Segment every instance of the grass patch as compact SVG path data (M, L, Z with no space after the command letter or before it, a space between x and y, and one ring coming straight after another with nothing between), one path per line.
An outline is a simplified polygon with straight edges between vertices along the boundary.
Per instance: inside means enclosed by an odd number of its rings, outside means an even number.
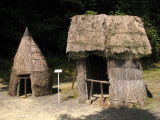
M145 83L146 84L149 91L152 95L153 96L152 98L148 98L149 105L149 109L152 109L153 107L155 108L159 106L160 106L160 101L159 103L160 99L160 93L159 95L160 91L160 62L156 63L155 63L150 66L148 66L144 67L144 72L143 72Z
M65 101L69 99L77 98L78 96L77 80L74 85L74 86L73 90L72 88L71 90L73 79L75 79L76 65L75 61L72 61L68 62L68 60L66 58L62 57L62 58L54 56L49 56L46 58L49 68L50 68L53 81L53 87L56 88L57 88L57 74L55 73L54 72L55 69L61 69L63 70L61 74L60 72L60 87L61 91L60 93L62 102L63 101Z
M75 61L70 61L69 63L67 59L63 57L49 56L47 57L46 58L47 62L49 67L51 71L52 79L53 77L53 82L57 82L57 74L54 73L54 70L57 69L61 69L63 70L61 74L60 75L60 81L61 83L66 82L72 82L74 75L75 75L76 67Z
M75 82L74 87L75 88L71 89L72 85L72 82L67 82L69 83L61 83L60 86L60 91L61 89L60 93L61 99L63 101L70 99L79 97L78 96L78 93L77 82ZM55 85L54 88L57 88L57 85Z

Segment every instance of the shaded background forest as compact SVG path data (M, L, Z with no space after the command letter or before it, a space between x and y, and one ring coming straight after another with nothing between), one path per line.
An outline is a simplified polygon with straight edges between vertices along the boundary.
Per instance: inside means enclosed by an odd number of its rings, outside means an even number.
M145 61L154 62L159 61L160 57L160 2L157 0L24 0L26 1L18 0L1 0L0 3L0 77L8 78L12 64L14 55L15 55L17 49L26 26L28 26L31 33L34 39L42 51L47 60L50 68L53 68L55 64L60 64L67 59L65 51L67 39L67 35L70 23L71 17L78 14L78 15L86 13L86 11L94 11L99 13L97 14L120 15L133 15L141 17L143 20L147 35L149 39L152 46L152 55L145 58Z

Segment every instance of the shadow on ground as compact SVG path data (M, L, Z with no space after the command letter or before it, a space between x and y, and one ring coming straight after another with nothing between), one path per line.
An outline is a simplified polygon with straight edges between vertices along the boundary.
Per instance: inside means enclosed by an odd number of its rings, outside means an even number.
M128 108L125 107L121 108L107 108L98 113L86 116L82 116L78 118L75 118L69 115L65 114L64 114L60 116L60 120L160 120L160 119L153 114L149 112L146 110L139 109L133 108Z
M149 98L153 98L153 96L149 89L148 88L147 86L146 88L147 95Z
M58 92L58 87L54 87L56 88L52 88L52 94L57 94ZM61 92L61 89L59 89L59 92Z

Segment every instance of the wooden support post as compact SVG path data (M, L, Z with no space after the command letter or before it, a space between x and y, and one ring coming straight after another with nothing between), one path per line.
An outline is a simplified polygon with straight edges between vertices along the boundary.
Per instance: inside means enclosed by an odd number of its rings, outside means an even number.
M18 82L17 91L17 96L21 95L20 94L20 78L18 78Z
M24 87L24 91L25 97L27 97L26 90L27 85L26 78L24 78L25 82Z
M92 102L92 97L93 85L93 81L91 81L91 85L90 92L90 105Z
M87 99L87 91L86 76L86 59L78 59L76 63L77 70L78 76L78 82L79 96L79 103L85 103Z
M103 93L103 85L104 84L100 83L101 93L101 97L103 106L104 106Z
M77 71L76 70L74 76L71 89L75 88L74 87L74 84L76 80Z

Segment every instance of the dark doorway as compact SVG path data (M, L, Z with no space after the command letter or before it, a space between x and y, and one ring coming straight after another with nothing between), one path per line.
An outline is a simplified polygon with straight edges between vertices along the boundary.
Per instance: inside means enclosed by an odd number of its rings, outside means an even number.
M86 61L87 67L87 79L91 79L103 81L108 81L109 79L108 80L107 65L107 60L105 58L95 55L89 55L91 56L87 57ZM93 94L101 94L100 83L93 83ZM103 93L105 94L109 94L109 85L107 84L103 84ZM88 93L90 93L90 82L87 82Z
M30 75L21 75L17 76L19 77L19 96L25 95L25 93L28 94L32 94L31 86L31 82ZM25 81L26 81L26 82L25 83Z

